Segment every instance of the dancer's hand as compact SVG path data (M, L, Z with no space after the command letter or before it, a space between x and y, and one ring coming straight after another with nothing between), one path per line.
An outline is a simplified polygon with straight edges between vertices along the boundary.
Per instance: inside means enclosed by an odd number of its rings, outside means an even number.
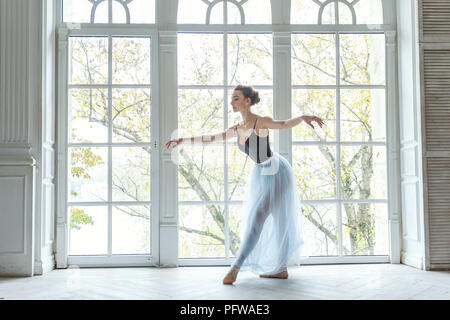
M166 148L169 148L172 143L175 143L173 147L175 148L176 147L182 143L183 142L183 138L181 138L172 140L169 141L165 144Z
M314 121L322 128L322 127L324 124L323 120L315 116L310 116L304 115L303 118L304 121L314 129L314 127L311 122Z

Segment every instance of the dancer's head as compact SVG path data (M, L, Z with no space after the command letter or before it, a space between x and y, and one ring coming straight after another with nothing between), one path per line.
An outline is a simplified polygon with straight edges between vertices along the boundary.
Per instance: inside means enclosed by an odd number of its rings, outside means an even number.
M253 105L258 103L260 100L258 91L254 90L251 86L238 85L234 90L232 97L231 104L233 107L233 111L237 112L238 111L243 111L249 108Z

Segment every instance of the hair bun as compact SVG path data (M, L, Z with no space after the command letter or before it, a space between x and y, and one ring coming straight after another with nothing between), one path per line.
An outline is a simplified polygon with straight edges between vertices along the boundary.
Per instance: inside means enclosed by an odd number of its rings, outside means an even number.
M252 100L252 104L256 104L260 102L259 92L255 90L254 89L253 94L251 100Z
M235 90L238 90L242 92L245 98L250 98L251 100L251 106L260 102L259 92L256 90L255 90L250 86L239 85L235 87Z

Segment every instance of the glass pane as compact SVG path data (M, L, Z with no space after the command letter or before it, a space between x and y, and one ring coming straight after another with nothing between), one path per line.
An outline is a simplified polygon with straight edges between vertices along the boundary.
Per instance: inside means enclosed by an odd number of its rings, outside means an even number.
M224 147L220 146L216 147L212 146L193 146L186 144L180 153L179 160L179 201L224 201Z
M177 23L182 24L206 24L206 14L208 6L204 1L200 0L178 0L178 6Z
M386 154L386 146L341 146L341 173L342 195L342 199L387 199Z
M343 229L343 251L344 255L389 255L388 217L388 211L387 204L383 203L379 204L361 203L347 203L342 205Z
M107 148L93 147L79 147L75 148L69 148L70 162L70 170L68 179L69 193L69 201L73 202L78 201L107 201L107 173L108 163Z
M69 142L73 143L80 142L92 142L103 143L108 141L108 114L107 110L108 106L108 93L106 89L69 89L69 108L70 112L69 125Z
M91 13L92 5L91 1L87 0L63 0L63 22L85 23L89 23L91 18Z
M337 217L336 204L315 204L313 205L303 205L302 210L305 222L304 229L307 246L307 252L309 256L326 256L337 255L338 245Z
M223 84L223 35L217 34L178 34L178 85L214 85Z
M321 24L334 24L336 23L335 14L335 2L331 2L326 5L325 6L322 12L322 14L319 18L319 22L321 22ZM322 6L323 8L323 3Z
M319 5L316 1L310 0L291 0L291 24L318 24Z
M242 84L253 85L272 85L273 81L273 55L272 34L229 34L228 39L228 83L232 85Z
M292 34L291 40L292 42L292 52L291 56L292 62L292 85L334 85L336 76L335 49L335 36L331 34Z
M150 89L112 89L113 99L113 110L112 114L113 130L113 142L150 142L150 125L151 121L150 116L150 104L151 100L150 95Z
M70 37L70 48L69 50L71 59L69 69L69 78L71 84L107 84L108 80L108 41L106 37Z
M239 9L235 4L230 2L226 2L227 8L227 23L230 24L241 24L244 20L246 16L243 11L241 15L241 13Z
M81 206L79 207L68 207L70 215L69 255L92 255L107 254L108 228L108 210L106 206Z
M127 5L130 11L130 15L131 23L155 23L155 0L134 0Z
M292 158L293 168L296 176L297 184L301 194L301 199L306 200L336 199L336 166L335 162L336 154L336 148L329 146L299 146L293 145L292 150L293 154Z
M383 85L385 82L385 38L384 34L342 34L340 37L340 51L341 55L340 70L340 76L343 85L356 85L360 84Z
M112 209L112 254L150 254L151 229L150 226L150 206L114 206Z
M212 8L210 13L209 22L211 24L223 24L224 22L223 17L224 13L224 9L225 1L221 1L223 2L211 2L211 4L209 6ZM212 3L212 7L211 5Z
M113 53L112 80L114 84L150 84L151 80L150 73L150 54L151 46L149 38L137 38L113 37Z
M386 141L385 89L357 89L355 90L341 90L341 139L344 141Z
M127 23L127 12L126 5L124 6L116 1L112 1L112 22L115 23Z
M383 15L382 0L359 0L354 6L357 18L357 24L383 24Z
M245 24L272 24L271 8L271 4L270 0L249 0L242 5L245 15ZM229 8L232 2L228 2L229 6L227 7Z
M224 207L219 205L198 206L188 205L179 205L179 257L182 258L210 258L225 257L224 214Z
M245 188L251 172L254 166L254 162L236 146L228 146L228 157L227 161L228 169L228 199L232 201L239 200L244 200L244 197L246 189Z
M150 201L150 190L151 186L150 182L150 162L151 160L150 147L114 147L112 150L112 185L113 201Z
M103 1L97 6L93 6L93 9L95 13L94 23L109 23L109 8L108 1Z
M242 220L243 213L242 210L242 205L229 205L229 211L228 218L230 238L230 244L229 257L235 257L240 246L240 240Z
M178 111L178 128L180 137L187 137L205 135L210 135L223 132L223 90L191 89L179 90L178 103L179 108Z
M353 18L351 10L349 6L349 5L339 2L339 24L353 24Z
M336 141L336 106L335 90L329 89L315 89L311 90L305 89L293 89L292 94L293 107L292 110L292 117L298 117L304 115L314 115L320 118L325 122L325 126L321 128L313 123L315 129L312 128L304 122L292 128L292 139L299 141Z

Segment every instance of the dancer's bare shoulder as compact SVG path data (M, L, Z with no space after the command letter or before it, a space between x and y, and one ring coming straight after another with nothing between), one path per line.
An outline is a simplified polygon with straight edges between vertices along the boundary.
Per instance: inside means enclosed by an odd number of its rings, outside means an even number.
M259 117L259 126L258 124L259 129L284 129L285 125L285 121L274 120L274 119L269 116Z

